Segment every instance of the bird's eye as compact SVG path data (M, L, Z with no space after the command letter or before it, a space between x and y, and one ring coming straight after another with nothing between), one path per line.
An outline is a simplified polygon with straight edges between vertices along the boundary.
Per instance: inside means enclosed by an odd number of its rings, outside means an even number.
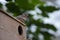
M23 30L21 26L19 24L18 28L18 32L21 36L23 34Z

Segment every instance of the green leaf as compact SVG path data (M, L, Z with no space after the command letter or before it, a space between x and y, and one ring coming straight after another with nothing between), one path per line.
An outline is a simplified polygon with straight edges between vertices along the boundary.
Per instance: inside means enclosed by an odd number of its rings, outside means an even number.
M43 28L52 29L53 31L57 31L57 30L53 25L49 24L40 23L40 26Z
M30 1L26 0L15 0L15 1L18 5L19 7L25 10L30 10L34 9L35 6L32 4L28 2Z
M31 3L34 5L36 5L40 3L40 0L31 0Z
M51 36L55 36L47 32L41 32L44 36L44 40L51 40Z
M38 8L42 10L42 12L52 12L56 10L60 10L59 9L53 6L41 6Z
M42 6L46 3L42 1L41 0L39 5Z
M42 15L44 17L49 17L46 12L42 12L41 16Z
M45 7L45 8L47 12L52 12L56 10L58 10L58 8L52 6L49 6Z
M9 9L7 10L11 12L15 14L13 15L20 15L21 14L21 10L20 9L15 3L11 2L9 3L8 4L7 2L6 7Z
M51 30L57 31L57 30L53 25L49 24L45 24L45 28L46 27L49 29L53 29Z
M41 32L45 37L46 35L49 36L54 36L54 35L47 32Z
M42 15L44 17L49 17L48 14L48 12L52 12L56 10L58 10L60 9L53 6L39 6L39 8L42 12L41 16Z
M14 17L21 15L21 13L14 13L13 16L16 16Z

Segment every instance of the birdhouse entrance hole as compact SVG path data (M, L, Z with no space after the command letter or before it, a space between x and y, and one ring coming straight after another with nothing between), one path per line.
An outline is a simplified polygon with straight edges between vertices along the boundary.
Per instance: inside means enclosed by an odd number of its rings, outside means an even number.
M21 35L23 34L23 30L21 26L19 24L18 28L18 32L20 36Z

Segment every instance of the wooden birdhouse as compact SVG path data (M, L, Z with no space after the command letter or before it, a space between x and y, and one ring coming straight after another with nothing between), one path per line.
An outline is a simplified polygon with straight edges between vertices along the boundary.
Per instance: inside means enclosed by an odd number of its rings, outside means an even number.
M21 21L9 15L5 12L1 10L0 11L0 40L26 40L26 28L25 24Z

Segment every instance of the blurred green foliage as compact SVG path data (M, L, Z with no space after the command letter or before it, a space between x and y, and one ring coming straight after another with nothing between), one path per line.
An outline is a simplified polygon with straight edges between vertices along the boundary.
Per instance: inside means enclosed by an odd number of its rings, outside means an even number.
M34 10L36 6L37 6L37 8L39 8L42 12L41 14L38 14L44 17L50 17L48 15L49 12L52 12L60 9L59 9L53 6L44 6L45 2L43 2L39 0L16 0L13 3L12 0L6 0L8 3L7 2L5 6L7 7L7 11L10 12L14 14L14 16L18 16L18 15L21 15L23 13L27 11ZM51 36L55 36L46 31L44 32L40 30L41 28L45 28L49 30L50 29L56 32L57 30L52 24L44 24L43 21L41 19L38 19L36 20L33 18L34 15L32 15L33 13L32 14L28 14L29 15L29 20L26 21L26 24L28 28L27 33L29 37L29 34L32 34L33 35L32 40L39 40L39 36L38 36L39 34L43 34L44 37L44 40L51 40ZM32 32L31 31L30 28L33 23L35 25L37 26L37 28L36 31L34 33ZM0 3L0 9L2 7L2 4ZM37 5L38 5L38 6Z
M2 8L2 4L0 2L0 10Z
M28 0L14 0L17 2L14 2L18 4L17 5L21 8L25 10L29 10L34 9L34 6L31 2L30 4Z
M52 12L59 9L60 8L57 8L53 6L39 6L39 9L43 10L42 11L42 16L47 17L48 17L47 13Z
M18 6L14 3L12 2L10 2L6 4L6 6L8 9L8 11L12 12L14 15L15 16L21 15L21 12L19 6Z

